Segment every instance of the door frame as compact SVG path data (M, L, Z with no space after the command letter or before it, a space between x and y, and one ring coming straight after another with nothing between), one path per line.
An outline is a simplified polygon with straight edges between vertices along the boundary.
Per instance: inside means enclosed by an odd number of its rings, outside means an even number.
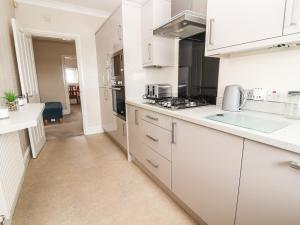
M62 72L64 84L65 92L66 101L66 105L67 109L65 110L64 114L70 114L71 112L71 107L69 95L69 90L66 78L65 69L69 67L65 67L64 60L66 57L73 58L77 60L77 59L76 55L61 55L62 68ZM76 67L77 71L78 71L78 66ZM80 80L78 84L79 86L80 84Z
M76 34L68 33L63 33L44 30L35 29L31 29L25 28L26 32L32 35L33 36L49 38L56 38L75 41L76 56L77 60L77 65L79 77L80 97L83 125L84 135L88 135L88 127L87 108L87 104L85 100L84 85L84 79L83 62L82 51L80 43L81 43L80 35Z

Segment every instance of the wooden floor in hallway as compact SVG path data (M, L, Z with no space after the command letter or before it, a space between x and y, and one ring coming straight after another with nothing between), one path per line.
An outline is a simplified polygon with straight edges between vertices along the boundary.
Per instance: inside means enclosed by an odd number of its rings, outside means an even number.
M47 143L38 158L30 161L25 177L24 182L13 218L12 225L192 225L197 224L145 174L134 164L127 161L125 154L104 134L88 136L80 136L64 139L56 139Z

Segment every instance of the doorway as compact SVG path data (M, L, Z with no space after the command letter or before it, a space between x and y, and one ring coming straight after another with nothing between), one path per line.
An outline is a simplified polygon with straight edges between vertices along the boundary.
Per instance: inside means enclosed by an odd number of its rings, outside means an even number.
M75 42L74 40L64 40L57 38L42 37L38 36L33 36L32 39L39 91L41 102L45 103L45 108L43 114L44 126L45 124L46 139L51 140L61 138L65 138L82 135L84 134L83 129L83 122L80 93L80 83Z

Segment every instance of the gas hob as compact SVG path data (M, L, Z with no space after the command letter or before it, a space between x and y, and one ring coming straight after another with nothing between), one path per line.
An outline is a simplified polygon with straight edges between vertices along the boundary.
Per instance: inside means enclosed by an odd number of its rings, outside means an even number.
M200 97L190 97L184 98L170 97L172 98L168 98L154 99L148 98L144 99L144 103L153 105L165 108L172 110L184 109L189 108L204 106L209 105L205 99L206 98Z

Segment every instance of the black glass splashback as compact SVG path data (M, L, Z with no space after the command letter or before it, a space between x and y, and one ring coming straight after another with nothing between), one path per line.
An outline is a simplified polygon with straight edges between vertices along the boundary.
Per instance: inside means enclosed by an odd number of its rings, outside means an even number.
M179 45L179 62L178 85L178 97L199 97L197 96L205 97L208 103L212 104L216 104L217 91L218 87L219 65L219 59L211 57L205 57L205 32L185 39L180 40Z

